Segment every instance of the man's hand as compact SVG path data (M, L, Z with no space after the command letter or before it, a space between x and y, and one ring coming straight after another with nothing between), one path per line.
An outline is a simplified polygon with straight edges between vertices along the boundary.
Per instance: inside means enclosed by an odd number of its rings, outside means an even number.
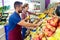
M31 27L35 28L40 25L37 24L29 23L24 20L21 20L18 24L25 27Z

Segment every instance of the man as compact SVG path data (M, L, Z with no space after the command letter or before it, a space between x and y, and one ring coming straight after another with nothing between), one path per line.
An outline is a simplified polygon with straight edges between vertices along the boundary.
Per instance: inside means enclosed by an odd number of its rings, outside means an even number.
M22 20L21 19L19 15L20 12L21 14L22 10L22 2L20 2L16 1L14 4L15 12L10 16L9 21L9 31L8 36L8 40L23 40L22 37L21 32L21 28L22 26L27 27L31 27L35 28L35 27L39 26L40 22L38 24L34 24L26 22L24 21L28 19L26 18Z

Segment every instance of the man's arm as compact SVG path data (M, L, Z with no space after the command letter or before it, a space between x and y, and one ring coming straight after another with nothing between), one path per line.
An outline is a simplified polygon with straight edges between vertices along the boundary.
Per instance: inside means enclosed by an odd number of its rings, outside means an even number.
M23 26L26 27L36 27L40 25L36 24L25 22L25 20L23 20L18 23L18 24Z
M17 23L20 25L27 27L35 27L39 26L42 22L40 24L40 22L36 24L32 23L29 23L25 21L29 19L29 17L26 17L26 18L22 20L19 22Z

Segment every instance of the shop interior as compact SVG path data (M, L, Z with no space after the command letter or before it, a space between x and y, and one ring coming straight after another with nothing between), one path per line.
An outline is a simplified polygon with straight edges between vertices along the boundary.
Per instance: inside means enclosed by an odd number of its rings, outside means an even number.
M55 11L57 7L57 5L60 5L60 0L0 0L0 40L6 40L6 36L7 38L6 33L7 32L5 26L5 25L9 23L8 21L11 14L15 11L14 8L14 3L15 1L19 1L23 3L23 4L28 3L29 5L29 10L28 11L36 13L38 15L32 15L32 14L28 16L26 16L30 18L29 22L33 23L37 23L37 22L42 21L42 23L39 27L32 29L34 28L30 29L27 29L24 40L60 40L60 30L58 27L57 29L54 27L52 26L51 28L50 25L47 23L52 23L51 24L56 26L56 22L57 18L54 18L56 19L52 18L53 17L54 16L56 12ZM45 27L43 26L48 25L46 26L50 27L51 30L54 31L53 33L46 31L43 31ZM53 19L54 20L52 21L47 19L51 19L51 18ZM47 28L45 29L47 30ZM20 15L21 17L21 14ZM37 18L38 18L38 19L37 20ZM38 20L39 20L40 21L38 21ZM48 21L49 22L47 22L47 21ZM60 25L60 24L59 23L59 25ZM50 36L50 34L51 34L51 35Z

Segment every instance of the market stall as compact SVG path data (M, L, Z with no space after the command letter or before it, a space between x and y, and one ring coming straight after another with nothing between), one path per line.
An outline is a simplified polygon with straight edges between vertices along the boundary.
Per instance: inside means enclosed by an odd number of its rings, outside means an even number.
M42 21L42 24L40 26L34 29L28 29L29 30L29 33L26 34L26 38L24 40L60 40L60 31L59 30L60 30L60 27L59 27L60 26L60 22L58 22L58 18L56 16L54 16L55 14L54 13L55 13L55 8L56 8L56 6L49 8L48 11L47 10L42 13L39 13L39 15L37 16L37 18L39 18L41 22ZM33 23L36 23L37 21L36 19L33 21ZM33 18L32 16L31 17ZM59 4L59 3L58 3ZM36 18L36 17L35 18ZM31 18L30 18L31 19Z

